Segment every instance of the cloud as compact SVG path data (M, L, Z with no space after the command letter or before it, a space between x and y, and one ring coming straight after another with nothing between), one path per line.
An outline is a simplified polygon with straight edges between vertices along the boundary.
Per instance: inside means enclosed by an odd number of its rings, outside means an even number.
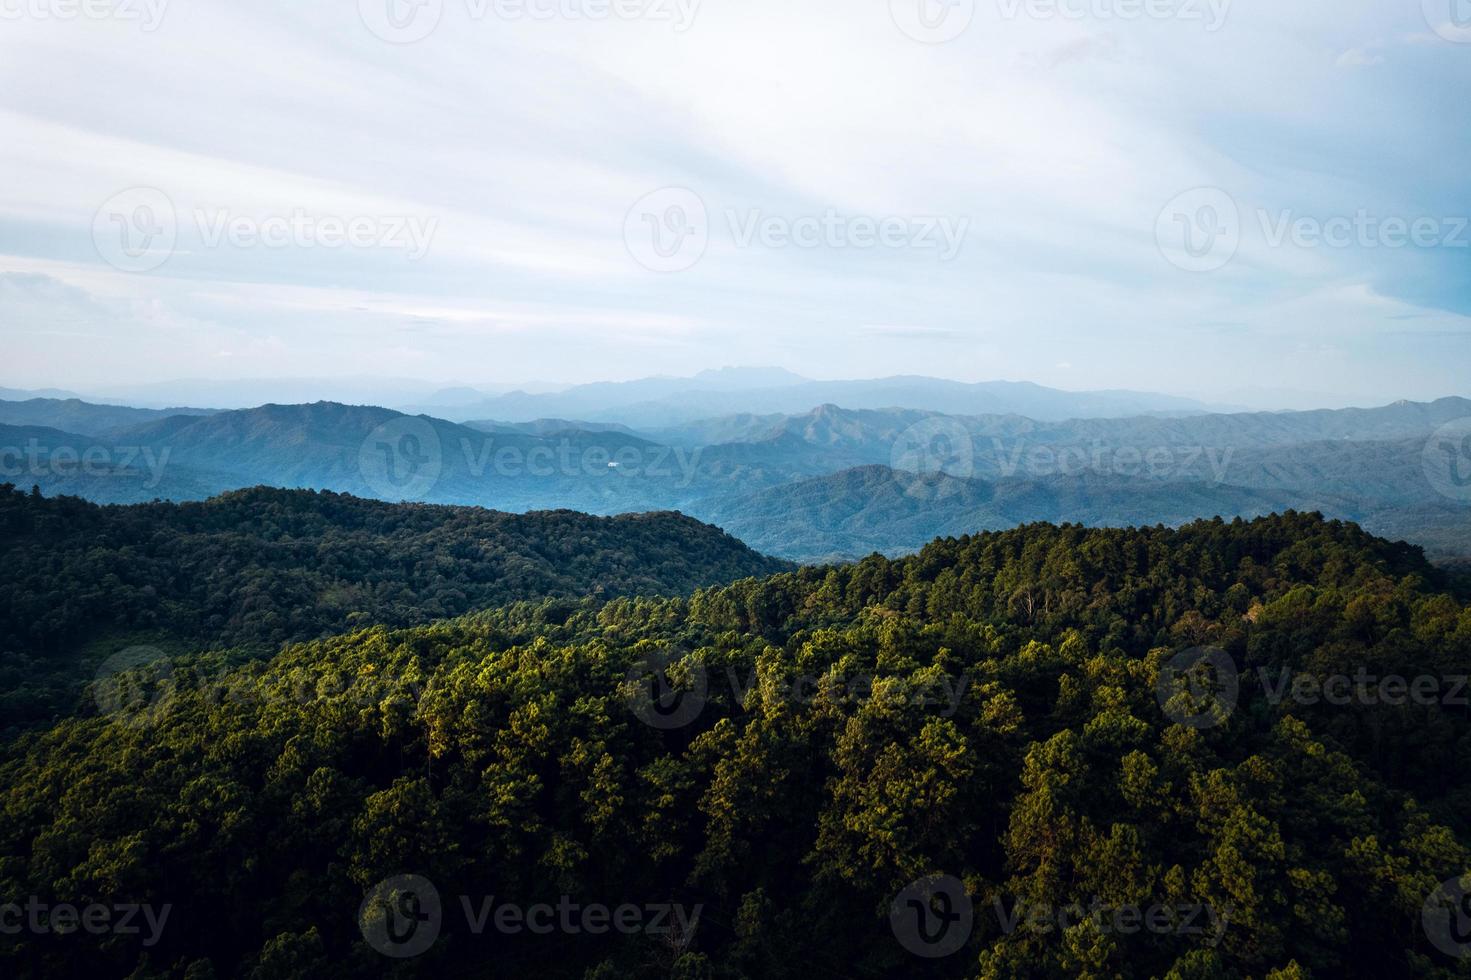
M859 333L865 336L895 339L919 339L943 341L958 341L966 339L966 334L961 330L943 327L902 324L882 324L878 325L865 325L859 328Z
M1465 209L1461 162L1471 151L1467 110L1447 95L1471 85L1471 60L1427 28L1418 10L1369 0L1341 0L1330 18L1320 5L1238 5L1220 32L1185 20L1006 19L983 3L970 30L946 45L919 45L897 29L885 4L774 0L702 5L688 31L643 21L466 21L464 5L447 4L443 27L417 44L387 45L363 28L355 5L199 0L171 6L156 32L25 19L7 23L0 51L0 271L52 281L0 280L9 364L49 384L119 374L143 379L198 374L224 360L242 374L418 373L435 379L556 377L572 381L694 371L714 363L769 363L775 351L797 372L834 377L937 370L968 378L1046 376L1066 349L1073 384L1150 387L1169 376L1185 391L1237 370L1269 384L1290 384L1299 364L1242 364L1233 349L1258 350L1288 335L1382 330L1386 294L1454 310L1471 297L1405 285L1447 279L1433 256L1266 247L1252 231L1229 266L1202 276L1173 267L1162 255L1155 228L1166 202L1195 187L1225 189L1250 231L1257 215L1449 214ZM209 246L196 213L260 220L300 210L313 217L414 216L437 222L429 253L414 262L394 249ZM837 213L869 219L968 219L965 247L951 262L912 248L769 247L732 240L725 215L755 210L788 222ZM134 185L164 189L177 212L178 243L166 263L143 275L105 265L92 236L99 205ZM707 212L708 250L685 272L658 274L635 262L623 235L633 202L665 186L695 189ZM1387 372L1384 385L1442 387L1457 366L1412 350L1396 360L1353 349L1346 371ZM1231 338L1197 327L1225 317L1245 325ZM1439 44L1399 58L1396 46L1419 34ZM54 338L82 332L100 342L63 345Z
M1361 68L1377 66L1385 64L1385 57L1380 54L1372 53L1366 48L1353 48L1342 53L1336 61L1337 66L1341 68Z

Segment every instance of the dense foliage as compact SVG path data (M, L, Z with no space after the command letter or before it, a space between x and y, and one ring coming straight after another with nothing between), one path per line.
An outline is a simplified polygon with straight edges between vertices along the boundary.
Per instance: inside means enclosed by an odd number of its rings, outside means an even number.
M49 719L73 707L78 676L89 676L103 658L136 641L168 650L184 648L237 649L256 654L273 652L285 641L311 639L371 624L415 625L522 598L675 594L785 568L718 530L672 512L604 518L566 511L514 515L467 507L394 505L338 494L258 488L234 492L200 503L99 506L69 497L47 498L0 484L0 732Z
M669 599L525 603L414 629L376 628L287 648L274 659L219 674L208 659L181 663L120 699L99 694L96 716L72 719L14 745L0 775L0 895L55 901L169 903L172 914L156 946L125 936L23 934L0 946L7 975L322 977L370 976L609 977L1366 977L1467 975L1425 938L1420 909L1437 884L1471 869L1467 708L1451 704L1274 703L1247 677L1284 667L1317 677L1345 669L1451 678L1471 666L1471 615L1417 551L1308 514L1128 531L1045 526L936 542L912 558L806 569ZM697 928L672 936L472 932L458 896L506 901L701 905ZM358 906L379 881L408 873L432 880L445 904L440 938L418 958L388 959L365 942ZM960 878L975 907L974 926L961 950L936 960L913 955L890 926L889 904L910 882L935 873ZM1243 672L1239 704L1211 727L1182 724L1157 683L1177 650L1214 644ZM1090 918L1054 930L1003 929L1001 910L1104 904L1211 908L1225 920L1220 932L1102 932ZM668 657L668 675L702 709L683 726L644 723L640 664Z

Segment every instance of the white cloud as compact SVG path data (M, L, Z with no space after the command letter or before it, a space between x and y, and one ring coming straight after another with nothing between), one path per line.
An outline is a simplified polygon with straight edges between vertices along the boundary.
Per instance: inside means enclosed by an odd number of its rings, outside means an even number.
M197 375L192 359L248 373L420 372L438 378L465 377L465 362L493 366L484 379L619 377L776 360L813 376L921 371L977 377L1066 375L1070 386L1154 386L1166 375L1183 391L1233 363L1185 324L1237 319L1260 341L1333 323L1355 335L1377 329L1385 296L1332 290L1367 280L1364 257L1350 252L1269 248L1249 234L1229 268L1194 278L1165 262L1153 235L1160 208L1181 191L1207 185L1228 190L1252 227L1257 211L1450 213L1465 199L1453 161L1466 158L1467 110L1447 94L1465 89L1467 62L1418 15L1367 0L1233 6L1219 32L1186 22L1006 18L984 3L968 32L944 46L916 44L895 27L886 3L707 0L685 33L655 22L469 21L464 4L449 0L441 29L416 45L388 46L361 26L355 4L172 2L156 32L110 23L7 22L0 47L0 223L0 270L49 276L59 285L24 296L0 293L15 381L65 384L73 374ZM412 215L437 222L430 251L419 261L386 250L209 248L197 233L195 210L258 218L299 209L332 216ZM786 219L825 214L969 219L964 248L952 263L904 250L740 247L725 229L725 211L754 209ZM103 264L90 238L96 208L120 189L140 185L166 190L182 222L175 255L148 275L127 275ZM711 214L709 249L688 272L660 275L641 268L624 248L623 221L632 202L665 185L696 188ZM63 353L46 332L85 331L108 340ZM1427 389L1453 374L1443 357L1424 358ZM1414 38L1415 58L1396 57L1393 44Z
M1342 53L1335 63L1341 68L1360 68L1377 66L1385 64L1385 58L1382 54L1372 53L1365 48L1353 48Z

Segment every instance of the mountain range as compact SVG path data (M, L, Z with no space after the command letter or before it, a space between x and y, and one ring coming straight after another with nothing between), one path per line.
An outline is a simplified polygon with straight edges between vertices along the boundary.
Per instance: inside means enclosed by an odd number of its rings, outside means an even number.
M918 376L900 376L869 380L815 381L779 369L729 368L703 372L691 378L651 378L634 381L586 384L555 392L515 391L460 404L441 399L402 407L405 412L432 414L456 421L490 418L524 422L546 417L572 417L594 421L615 421L638 428L678 426L726 415L800 413L826 402L852 409L878 409L899 406L944 413L1014 413L1048 421L1077 417L1117 417L1154 413L1210 412L1212 406L1196 400L1166 395L1127 391L1067 392L1030 383L1001 381L969 383Z
M1047 419L1009 413L950 414L915 408L871 408L825 403L796 412L746 412L647 427L635 424L648 402L630 402L622 419L614 402L604 402L593 421L571 413L519 421L506 412L461 422L380 407L321 402L224 411L140 409L52 399L0 402L0 479L101 502L196 500L253 485L330 490L371 498L475 505L513 512L568 508L599 514L676 509L729 530L759 550L788 559L854 558L874 550L899 555L933 538L1042 520L1096 524L1177 524L1196 517L1259 515L1289 509L1320 511L1426 547L1432 557L1447 560L1471 557L1471 500L1439 491L1425 473L1427 439L1440 428L1471 417L1471 399L1447 398L1362 409ZM744 376L710 380L706 394L748 393ZM778 389L796 393L813 384L797 379Z

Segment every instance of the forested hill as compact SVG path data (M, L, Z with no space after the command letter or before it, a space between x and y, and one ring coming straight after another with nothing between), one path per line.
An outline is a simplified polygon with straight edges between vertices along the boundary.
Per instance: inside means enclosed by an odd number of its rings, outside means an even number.
M286 648L278 657L224 674L182 663L160 678L131 677L126 698L99 688L95 712L18 743L0 771L0 894L171 909L157 936L22 935L0 953L7 975L234 977L485 976L622 977L1259 978L1465 976L1463 968L1428 937L1441 916L1436 887L1471 870L1471 731L1463 680L1471 668L1471 609L1440 587L1418 551L1309 514L1122 531L1043 525L936 542L910 558L795 571L675 598L523 604L418 628L370 630ZM674 904L695 918L672 931L557 926L556 909ZM549 936L484 915L494 909L552 907ZM1212 652L1218 691L1177 683L1202 646ZM1354 678L1348 700L1310 696L1342 673ZM1420 697L1385 698L1387 678L1412 679ZM947 897L916 923L926 889Z
M0 700L0 730L45 719L69 707L68 689L118 649L141 643L167 650L237 648L270 654L284 641L314 638L369 624L413 625L523 598L675 594L789 567L760 555L718 529L675 513L658 513L602 518L563 510L515 515L468 507L390 504L333 493L256 488L234 492L203 502L99 506L70 497L43 498L0 484Z

